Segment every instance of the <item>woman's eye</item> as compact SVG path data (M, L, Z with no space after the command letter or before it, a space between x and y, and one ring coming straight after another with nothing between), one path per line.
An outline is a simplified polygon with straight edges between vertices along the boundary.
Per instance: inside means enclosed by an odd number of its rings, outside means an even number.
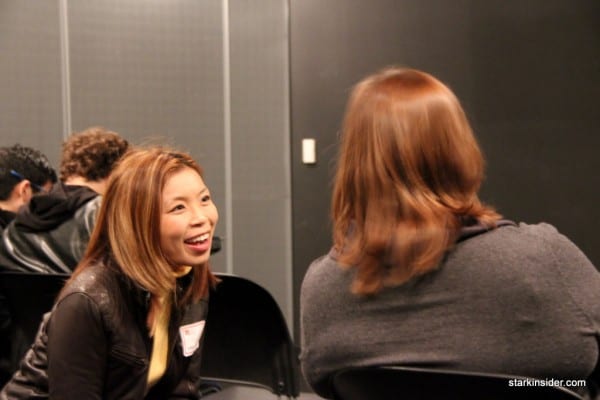
M207 202L211 200L211 199L210 195L206 195L201 198L202 202Z
M171 212L176 211L183 210L185 207L182 205L181 204L174 206L171 210Z

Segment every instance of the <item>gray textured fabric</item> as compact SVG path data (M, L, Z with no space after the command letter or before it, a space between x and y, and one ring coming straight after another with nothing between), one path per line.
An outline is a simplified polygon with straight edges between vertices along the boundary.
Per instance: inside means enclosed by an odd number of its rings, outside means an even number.
M598 336L600 329L600 275L583 253L571 242L548 224L530 225L522 224L502 227L458 243L436 270L395 288L386 289L374 298L354 296L349 291L353 273L339 267L329 254L315 260L306 274L301 291L302 368L307 381L318 394L328 396L327 379L330 373L345 367L391 364L506 373L547 378L585 378L593 371L598 359Z

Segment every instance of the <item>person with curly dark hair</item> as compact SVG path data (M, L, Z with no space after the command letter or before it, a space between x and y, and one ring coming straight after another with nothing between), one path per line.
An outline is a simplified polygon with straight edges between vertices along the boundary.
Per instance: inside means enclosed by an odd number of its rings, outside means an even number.
M63 145L62 150L60 170L60 180L68 185L86 186L98 193L103 194L107 179L115 165L128 148L128 142L118 134L101 127L91 127L70 137Z

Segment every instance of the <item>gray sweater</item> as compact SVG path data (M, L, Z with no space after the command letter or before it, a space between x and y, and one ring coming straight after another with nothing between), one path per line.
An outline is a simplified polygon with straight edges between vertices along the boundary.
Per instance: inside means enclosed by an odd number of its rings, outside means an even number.
M332 372L350 366L364 366L389 364L493 372L544 378L581 379L589 376L598 361L598 336L600 332L600 274L582 252L549 224L530 225L521 224L499 228L458 243L438 268L422 277L414 279L398 287L387 289L371 299L351 294L352 270L341 269L331 255L323 256L312 263L304 279L301 291L302 370L308 382L318 394L328 397L327 379Z

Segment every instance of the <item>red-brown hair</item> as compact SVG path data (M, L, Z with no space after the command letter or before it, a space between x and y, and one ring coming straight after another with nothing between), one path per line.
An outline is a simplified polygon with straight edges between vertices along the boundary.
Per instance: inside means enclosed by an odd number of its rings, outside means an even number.
M332 199L333 239L340 264L357 269L352 291L358 294L375 294L386 286L398 285L435 268L445 253L455 242L463 219L475 219L491 227L500 217L492 208L481 204L477 194L484 175L484 159L461 105L451 90L433 76L417 70L397 68L388 68L363 80L354 87L346 108Z

